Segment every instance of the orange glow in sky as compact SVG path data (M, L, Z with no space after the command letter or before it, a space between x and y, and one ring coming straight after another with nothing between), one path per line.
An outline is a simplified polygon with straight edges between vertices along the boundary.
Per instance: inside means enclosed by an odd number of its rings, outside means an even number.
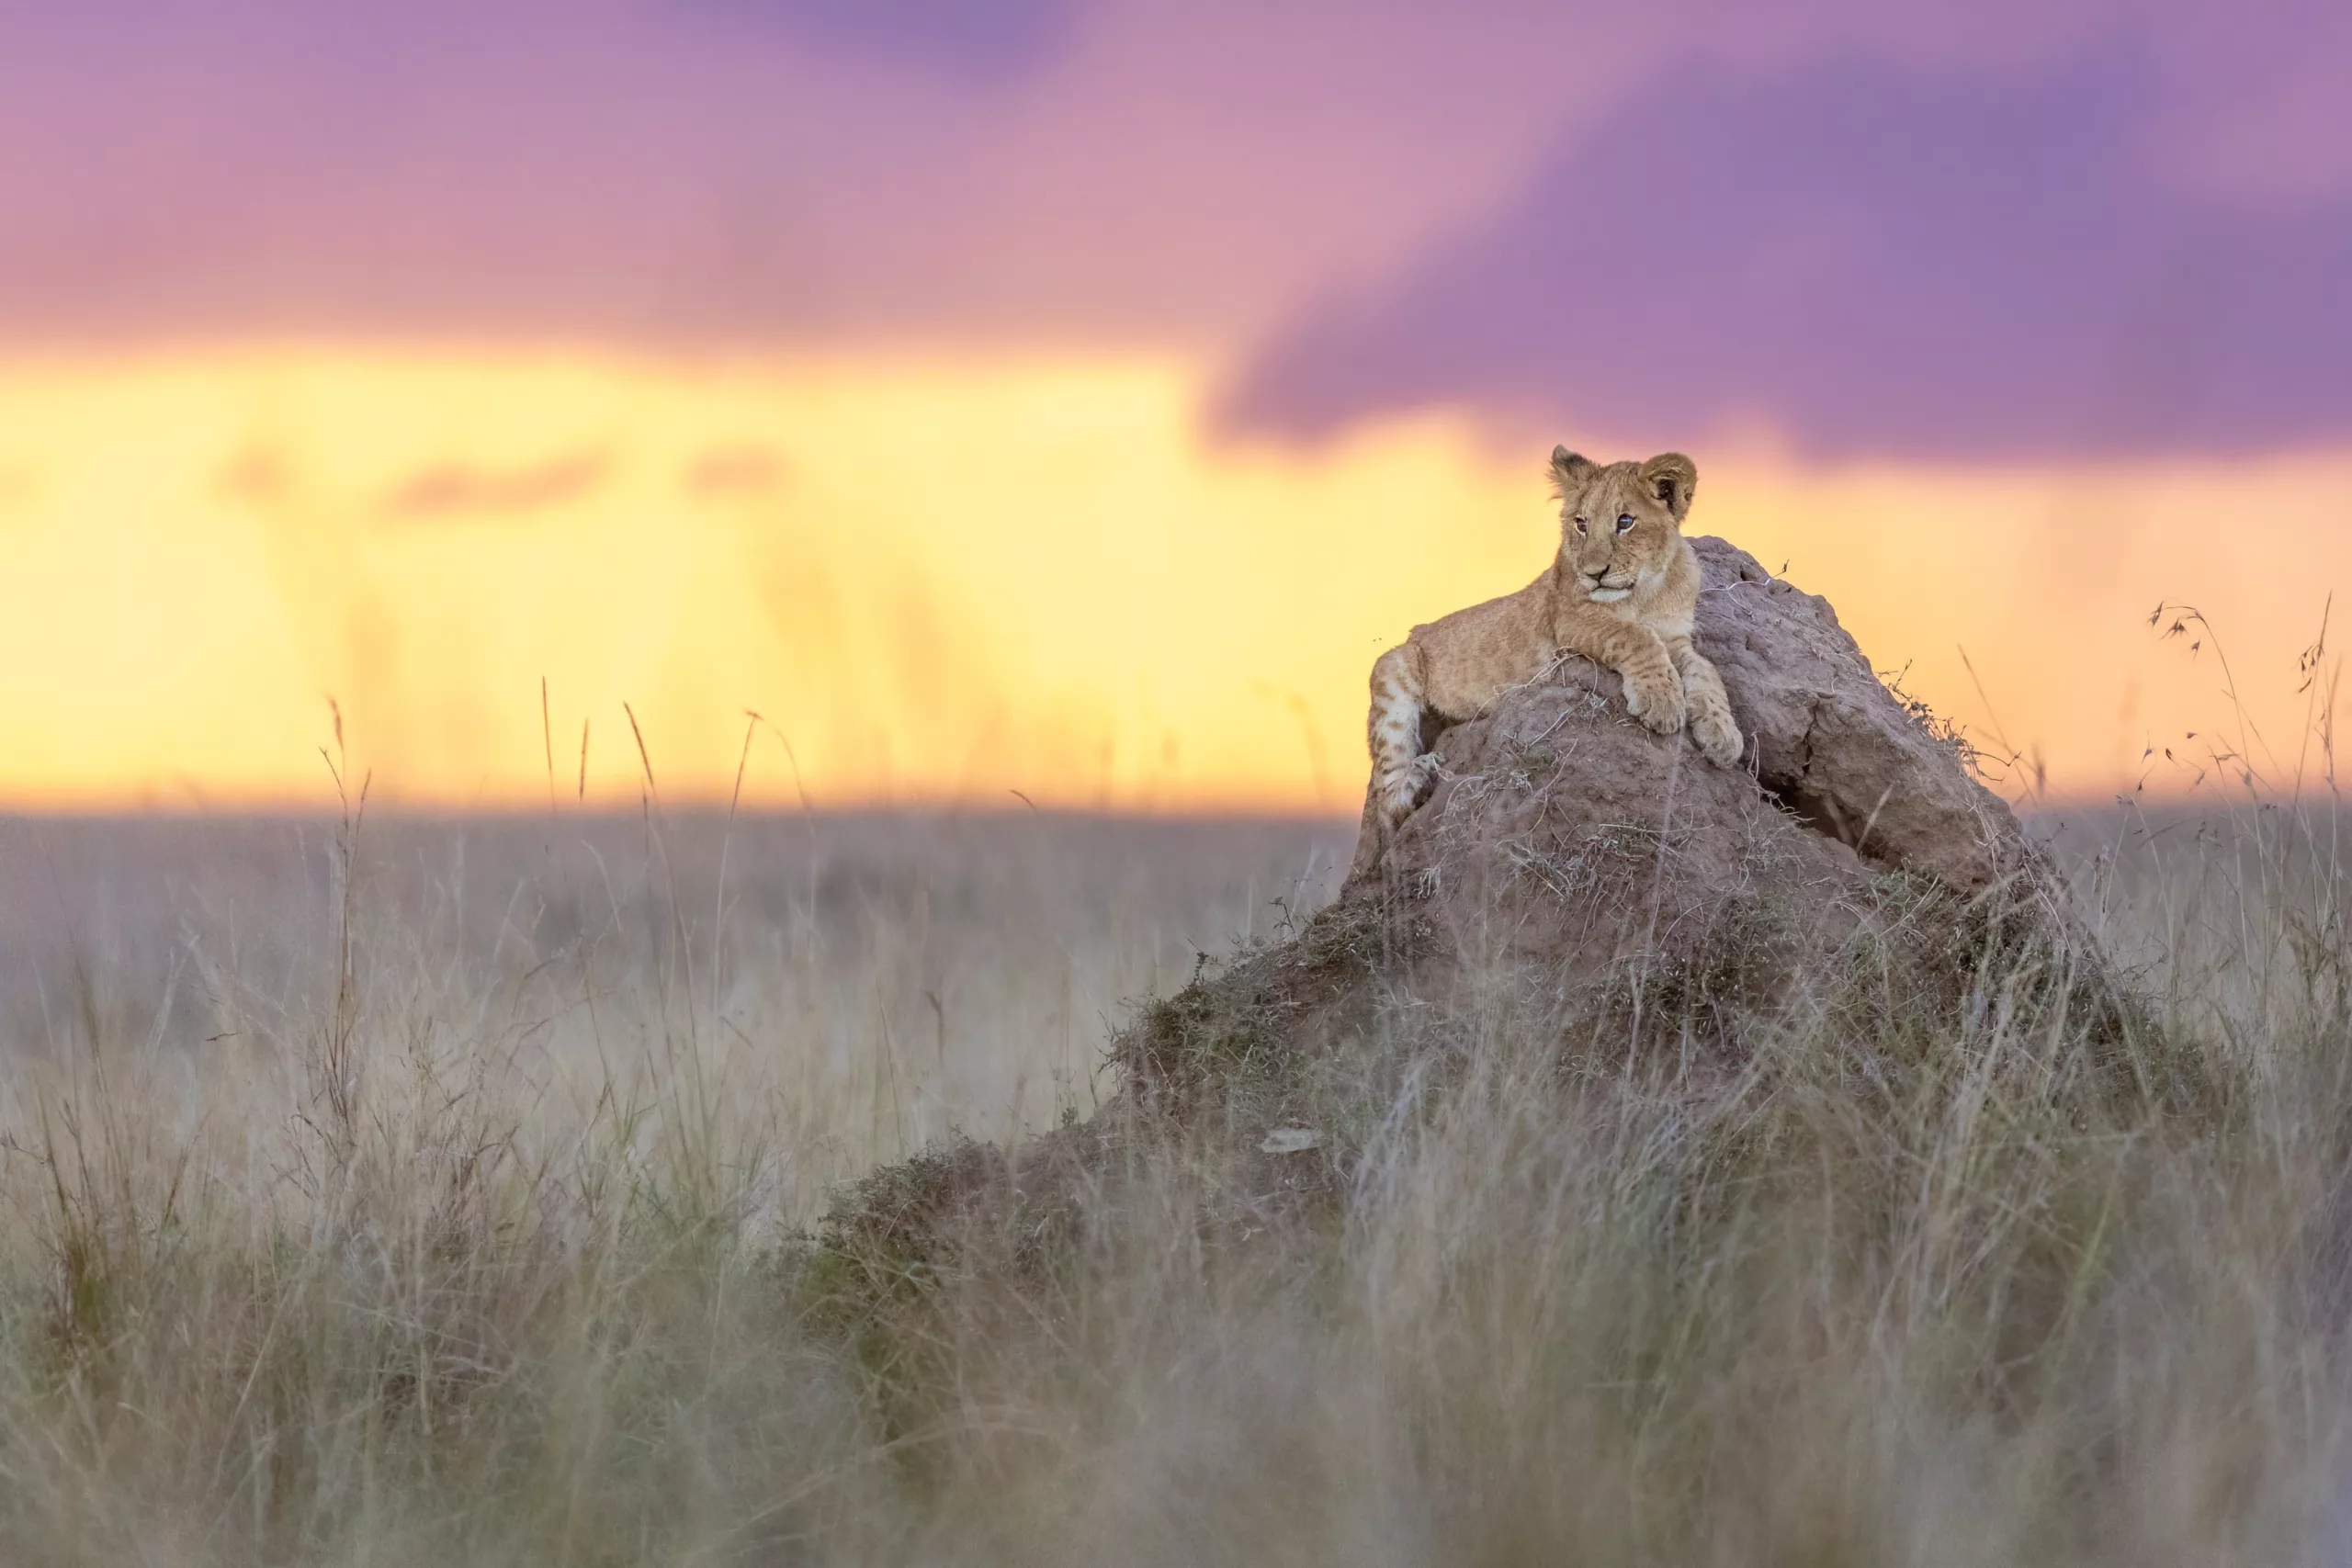
M639 720L664 801L727 798L751 709L763 715L743 788L760 805L939 801L1142 809L1352 809L1362 788L1363 680L1373 656L1418 621L1521 585L1543 568L1556 535L1537 448L1501 450L1442 416L1369 427L1317 452L1216 445L1199 428L1207 369L1175 359L778 357L737 361L293 346L14 360L0 365L0 797L9 808L220 807L329 803L330 696L377 797L435 808L636 800L641 771L624 702ZM1695 454L1702 478L1691 531L1722 534L1833 602L1873 660L1987 742L2038 758L2050 795L2181 787L2214 734L2238 736L2211 631L2164 640L2146 623L2161 599L2195 603L2220 635L2269 773L2291 777L2311 712L2297 670L2335 587L2352 587L2352 457L2323 453L2232 462L2010 468L1812 468L1762 447Z

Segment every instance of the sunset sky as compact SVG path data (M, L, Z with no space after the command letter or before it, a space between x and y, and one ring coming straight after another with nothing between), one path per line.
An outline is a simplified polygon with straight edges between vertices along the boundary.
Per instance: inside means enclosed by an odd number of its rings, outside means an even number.
M1541 464L1555 439L1603 457L1684 448L1702 473L1691 531L1722 534L1834 603L1874 661L2017 763L2003 787L2064 800L2187 786L2220 736L2278 783L2315 774L2304 656L2352 572L2352 10L2336 5L1988 0L1950 4L1244 4L1216 0L54 0L0 4L0 809L222 808L330 803L331 698L378 796L428 808L635 801L642 773L632 714L664 800L725 799L755 710L745 793L762 805L899 802L1350 812L1362 791L1364 672L1410 626L1534 577L1556 536Z

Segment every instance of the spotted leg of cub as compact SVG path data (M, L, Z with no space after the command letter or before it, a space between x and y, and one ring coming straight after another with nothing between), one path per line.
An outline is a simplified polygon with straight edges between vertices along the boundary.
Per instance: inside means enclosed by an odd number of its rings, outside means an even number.
M1411 812L1432 773L1435 758L1422 755L1419 747L1424 703L1422 684L1412 649L1408 645L1387 650L1374 664L1370 681L1371 699L1366 732L1372 766L1364 816L1351 876L1376 873L1396 824Z
M1423 706L1421 683L1408 648L1399 647L1382 655L1372 673L1368 739L1373 766L1373 784L1384 822L1390 827L1410 812L1430 773L1421 760L1419 741Z

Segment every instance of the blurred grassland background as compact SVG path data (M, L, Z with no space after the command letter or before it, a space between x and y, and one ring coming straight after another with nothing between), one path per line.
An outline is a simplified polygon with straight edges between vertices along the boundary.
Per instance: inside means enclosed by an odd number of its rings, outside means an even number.
M14 821L0 829L9 1061L0 1098L0 1542L11 1561L93 1562L2336 1562L2344 1558L2345 1284L2352 1276L2352 961L2335 807L2214 797L2208 811L2094 813L2038 825L2158 1026L2119 1043L2067 1021L2067 986L2029 953L1986 954L1957 1010L1919 1000L1865 1040L1825 1010L1737 1064L1546 1034L1499 1007L1392 1019L1335 1080L1319 1118L1361 1148L1340 1212L1216 1229L1200 1217L1230 1149L1212 1135L1136 1155L1106 1225L1029 1286L981 1270L937 1278L882 1358L811 1290L807 1239L843 1179L968 1134L1015 1140L1098 1104L1102 1045L1127 999L1168 993L1235 944L1276 938L1329 895L1351 834L1336 822L1148 821L1037 815Z
M260 1110L234 1102L239 1086L276 1082L345 1004L371 1022L402 1018L403 1047L532 1084L541 1114L692 1057L740 1108L756 1100L789 1132L795 1177L812 1184L853 1175L958 1132L993 1139L1094 1108L1102 1042L1131 1002L1169 992L1215 958L1327 900L1352 842L1352 825L1315 819L1193 820L1035 814L751 816L714 812L419 817L26 818L0 825L0 1011L12 1056L55 1070L121 1057L179 1078L184 1118Z

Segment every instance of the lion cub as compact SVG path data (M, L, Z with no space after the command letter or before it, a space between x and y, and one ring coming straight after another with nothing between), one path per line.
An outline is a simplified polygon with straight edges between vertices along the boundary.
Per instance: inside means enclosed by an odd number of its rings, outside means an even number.
M1699 748L1719 765L1736 765L1744 747L1719 675L1690 640L1702 574L1695 554L1679 531L1696 490L1695 465L1679 452L1600 466L1559 446L1551 456L1550 474L1563 508L1561 547L1547 571L1521 591L1414 627L1405 643L1384 653L1373 666L1368 730L1374 772L1353 875L1375 871L1395 827L1413 807L1429 775L1422 751L1425 717L1443 728L1484 712L1505 690L1538 678L1562 653L1582 655L1620 673L1629 713L1660 734L1689 727Z

